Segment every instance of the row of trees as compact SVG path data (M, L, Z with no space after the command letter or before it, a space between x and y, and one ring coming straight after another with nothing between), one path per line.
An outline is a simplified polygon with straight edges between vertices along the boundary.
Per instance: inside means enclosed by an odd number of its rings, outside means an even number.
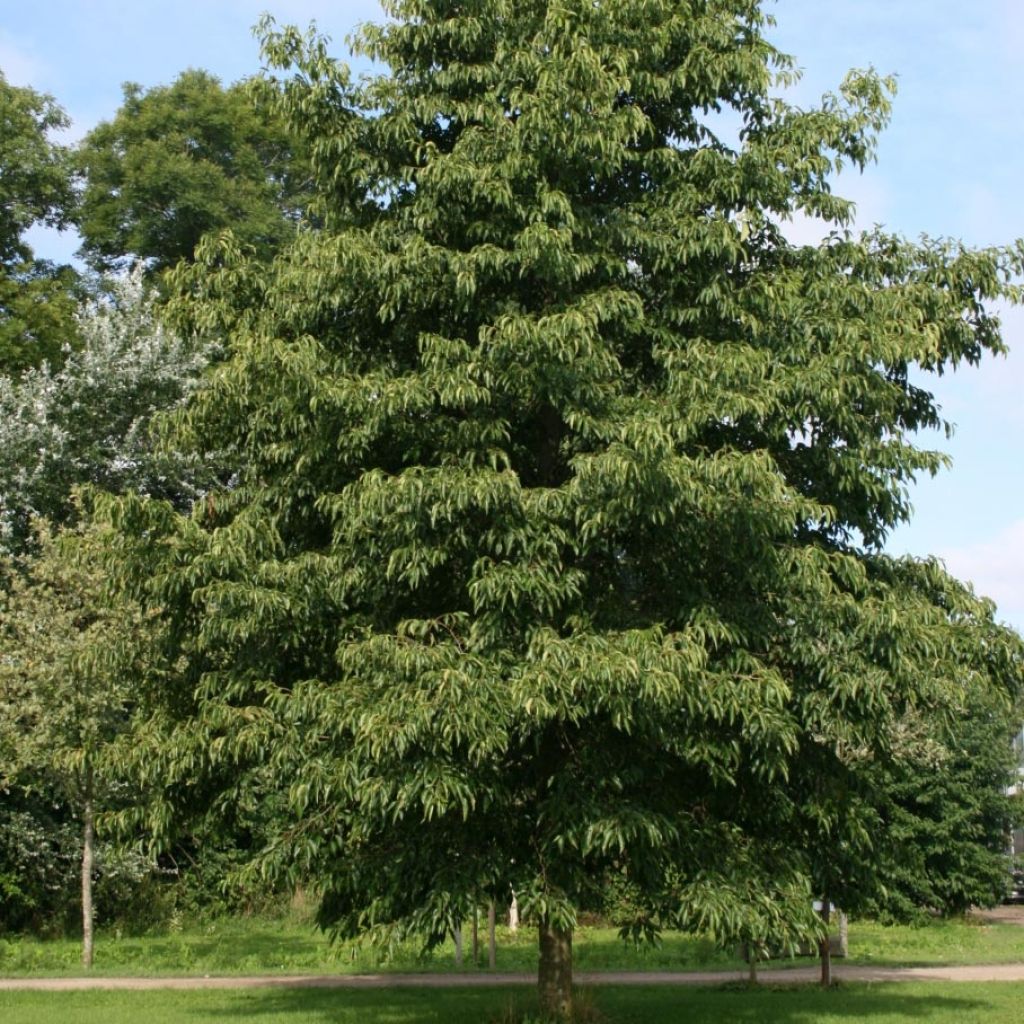
M355 82L314 34L262 24L264 62L250 134L273 130L282 164L229 208L232 230L145 254L142 224L109 212L132 191L126 176L92 196L107 233L83 234L97 261L144 254L163 270L158 317L135 281L79 319L80 354L5 383L13 440L2 495L10 563L0 639L6 755L21 779L42 778L42 757L79 808L88 851L98 766L110 772L105 820L166 850L201 820L261 822L253 867L270 885L315 882L322 925L340 936L444 938L478 900L516 897L538 929L541 1003L551 1017L569 1015L575 915L612 892L627 936L685 927L766 950L822 936L812 897L853 909L958 909L998 898L1004 885L1011 733L1024 665L1022 640L938 563L885 556L885 536L909 516L908 482L945 461L918 444L917 431L945 425L926 377L1003 350L993 302L1019 299L1024 247L984 250L847 230L853 207L830 189L838 165L864 166L888 117L892 82L857 72L815 110L794 109L776 94L793 67L767 40L770 23L755 0L568 2L393 0L388 25L364 28L354 45L384 71ZM95 148L183 84L211 81L191 72L168 91L128 91L122 116L89 136ZM197 155L231 149L168 129L186 181L207 192ZM782 224L797 212L821 218L834 232L818 247L789 244ZM138 369L98 371L106 338L137 347ZM91 483L84 520L68 497L73 483ZM723 107L743 124L737 141L719 135ZM32 531L31 514L42 514L75 532Z
M273 114L254 103L244 82L226 88L204 71L188 70L173 83L145 91L129 82L121 109L71 148L58 141L69 120L52 98L0 79L0 448L0 550L4 558L0 629L0 790L0 928L54 929L67 925L78 863L86 934L91 933L90 886L95 879L106 918L157 915L175 902L160 900L152 855L131 850L134 833L93 846L93 811L123 807L134 783L100 756L129 731L136 686L145 673L143 613L111 588L100 531L84 522L76 490L84 486L163 497L184 511L214 480L220 464L183 455L150 434L154 416L184 401L216 353L216 343L162 327L156 299L162 273L182 260L188 261L203 234L231 225L240 244L267 259L295 229L308 204L308 170L296 143ZM190 872L198 893L183 898L216 901L244 835L220 827L208 836L203 866ZM24 235L38 224L78 230L86 271L36 258ZM177 867L176 856L194 864L195 836L181 834L161 865Z

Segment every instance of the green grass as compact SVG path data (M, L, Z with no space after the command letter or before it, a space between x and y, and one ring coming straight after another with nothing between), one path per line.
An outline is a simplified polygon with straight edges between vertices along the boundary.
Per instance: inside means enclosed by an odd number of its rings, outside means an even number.
M254 918L225 918L176 932L138 936L103 931L97 936L94 974L134 976L410 972L440 973L455 970L454 949L451 942L424 956L418 945L406 944L387 955L373 948L341 944L333 945L300 915L278 919ZM614 928L579 928L575 943L575 963L577 970L664 970L739 966L738 961L703 938L669 935L660 947L634 947L621 941ZM0 976L64 976L82 974L78 939L41 940L28 937L0 937ZM535 971L537 955L535 930L523 927L516 934L498 928L498 969L505 971ZM474 970L469 953L469 928L465 929L465 970ZM481 928L481 966L486 964L485 935Z
M399 948L390 959L383 959L377 950L340 945L334 947L303 918L295 916L281 919L229 918L175 932L142 936L125 936L115 932L101 932L97 938L95 974L132 976L345 973L388 971L444 972L455 969L451 944L424 958L413 945ZM920 927L884 927L869 921L850 923L850 963L881 965L922 965L1024 962L1024 928L1010 924L984 925L969 921L934 921ZM668 933L659 948L636 947L623 943L612 928L582 928L576 933L575 964L578 971L740 969L741 963L702 938ZM0 976L67 976L81 973L78 941L0 937ZM498 970L533 971L536 966L536 940L532 929L524 928L515 935L498 929ZM766 966L790 966L789 960Z
M47 1024L51 1021L96 1024L222 1024L249 1022L256 1024L485 1024L513 1000L528 1007L526 994L503 989L423 991L272 990L258 989L237 991L84 992L66 993L0 992L0 1018L7 1024ZM606 1024L853 1024L1018 1024L1024 999L1024 983L978 984L908 984L856 985L825 992L817 989L760 989L601 988L590 995Z
M902 965L987 964L1024 962L1024 926L1005 923L985 924L972 920L932 920L920 926L884 926L872 921L855 922L850 925L850 962L860 964Z

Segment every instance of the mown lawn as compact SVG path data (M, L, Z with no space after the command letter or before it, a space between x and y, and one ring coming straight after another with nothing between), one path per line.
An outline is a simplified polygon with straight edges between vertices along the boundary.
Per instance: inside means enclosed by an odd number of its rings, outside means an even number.
M411 971L443 972L455 969L451 944L423 958L414 946L399 948L387 959L377 950L340 945L333 946L301 916L281 919L228 918L174 932L137 936L102 931L97 938L95 975L205 975ZM982 924L971 921L934 921L920 927L884 927L868 920L850 924L850 963L891 965L962 964L1024 962L1024 928L1011 924ZM660 946L635 948L622 942L612 928L581 928L576 936L575 957L577 970L639 970L740 969L740 962L702 938L668 933ZM0 976L67 976L81 973L78 942L73 939L45 941L11 936L0 939ZM533 971L536 965L536 941L532 930L524 928L514 935L498 929L498 970ZM467 960L464 969L473 970L468 955L469 935L466 931ZM789 966L793 961L781 961L776 966Z
M529 998L521 992L499 989L421 991L259 990L234 991L78 992L66 993L0 992L0 1019L6 1024L48 1024L54 1020L85 1024L225 1024L232 1021L259 1024L483 1024L499 1020L503 1010L513 1002L529 1009ZM587 995L605 1024L840 1024L1018 1024L1024 999L1024 983L977 984L903 983L870 986L853 985L826 992L814 988L790 989L763 987L756 989L602 988Z

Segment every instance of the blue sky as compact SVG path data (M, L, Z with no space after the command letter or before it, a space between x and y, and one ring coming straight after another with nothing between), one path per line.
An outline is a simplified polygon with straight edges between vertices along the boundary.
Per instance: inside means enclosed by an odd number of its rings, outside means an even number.
M856 200L860 225L880 224L908 235L955 236L978 246L1024 238L1024 203L1020 192L1024 159L1024 5L1015 0L780 0L766 5L778 21L773 41L796 57L805 74L792 98L805 105L839 84L847 68L869 66L899 76L899 89L892 124L880 143L878 163L862 175L842 175L836 190ZM336 54L345 56L344 39L357 22L380 16L373 0L67 0L0 0L0 66L11 81L52 93L74 120L71 137L77 137L118 109L124 80L149 86L170 81L185 67L204 67L229 82L258 70L258 51L249 29L266 9L280 21L307 24L312 18L333 40ZM929 382L958 431L950 442L938 434L922 440L951 454L955 466L935 479L920 481L913 490L914 520L890 539L893 553L939 554L954 572L997 601L1000 617L1024 630L1024 462L1019 448L1024 434L1024 312L1007 309L1004 322L1010 356ZM40 255L66 259L77 245L72 238L37 233L32 241ZM791 227L794 238L812 240L816 226L804 222Z

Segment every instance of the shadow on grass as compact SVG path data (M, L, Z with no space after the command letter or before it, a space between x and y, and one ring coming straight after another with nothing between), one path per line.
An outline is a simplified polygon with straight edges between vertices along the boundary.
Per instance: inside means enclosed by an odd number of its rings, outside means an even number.
M1008 1014L1020 1005L1021 987L1010 985L992 992L981 987L946 986L901 984L888 986L850 986L828 991L769 987L708 989L685 987L602 987L588 990L587 1002L596 1006L606 1024L712 1024L735 1022L742 1024L808 1024L880 1020L886 1024L927 1021L931 1024L962 1024L1005 1008ZM249 991L236 1005L191 1006L192 1013L180 1019L275 1021L309 1024L484 1024L512 1004L528 1012L535 1011L535 999L521 990L495 988L474 990L317 990L283 989ZM1013 1020L997 1014L994 1020Z
M193 1005L188 1016L182 1015L181 1020L224 1021L224 1020L290 1022L305 1024L483 1024L514 999L519 1005L520 995L514 989L444 990L411 989L399 990L294 989L252 990L245 993L245 998L226 1006Z

